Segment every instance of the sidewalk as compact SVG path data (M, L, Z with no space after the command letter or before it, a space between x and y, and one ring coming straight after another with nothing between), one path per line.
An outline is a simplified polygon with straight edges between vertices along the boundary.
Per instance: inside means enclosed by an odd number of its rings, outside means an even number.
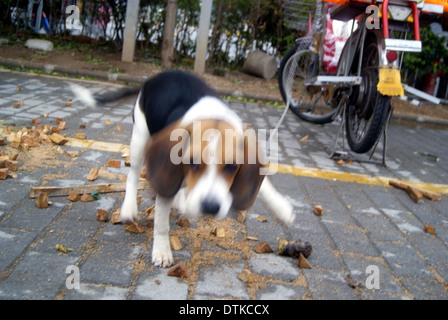
M288 299L448 299L448 164L447 149L448 131L397 125L390 126L387 167L361 162L339 164L328 158L339 123L317 126L302 122L289 112L279 132L279 160L283 172L272 176L273 184L292 201L296 217L295 224L288 230L269 215L258 201L249 211L243 224L231 218L220 222L204 219L190 221L191 228L180 227L177 223L179 217L173 213L171 221L171 236L177 236L184 248L174 252L175 263L182 262L189 272L189 279L167 276L167 270L154 267L151 263L152 231L148 214L139 214L146 232L137 234L125 230L125 225L96 221L97 208L107 210L110 216L121 204L124 192L104 193L99 200L88 202L70 202L65 196L49 198L53 203L48 209L38 209L28 195L32 186L79 186L104 183L115 183L119 180L101 177L92 183L85 179L92 167L105 167L109 159L121 160L121 168L106 168L114 174L126 174L128 170L121 155L131 138L133 98L107 108L90 109L73 99L71 107L65 106L68 98L73 98L66 83L76 80L0 71L0 120L31 127L31 119L39 118L42 124L55 125L58 117L67 123L63 133L72 139L76 133L86 133L89 144L73 139L60 149L79 152L78 158L58 153L55 146L49 144L20 153L17 178L0 181L0 299L254 299L259 300ZM314 249L308 260L313 269L300 269L292 258L279 256L274 253L258 254L252 250L259 241L266 241L275 252L278 237L287 238L289 233L295 239L309 241ZM274 128L283 110L252 103L228 101L230 107L255 128ZM366 179L366 177L390 177L426 183L426 187L445 192L442 201L425 200L417 204L402 190L383 186L380 179ZM114 90L117 85L93 81L76 81L97 93ZM143 212L153 204L152 194L142 189L143 199L138 209ZM215 227L225 228L226 236L220 239L212 232ZM71 289L70 284L77 270L81 287ZM321 217L313 215L313 207L319 204L325 209ZM434 236L422 230L426 223L437 228ZM59 244L73 250L65 253L54 249ZM243 281L240 275L247 268L252 276ZM25 105L15 109L12 104L21 100ZM437 163L427 154L439 156ZM299 141L308 134L308 142Z

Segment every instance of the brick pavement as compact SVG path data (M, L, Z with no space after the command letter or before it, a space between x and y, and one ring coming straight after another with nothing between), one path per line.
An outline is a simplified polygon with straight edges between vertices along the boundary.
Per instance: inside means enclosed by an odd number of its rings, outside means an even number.
M69 146L62 149L79 151L79 158L70 158L65 155L43 158L41 165L26 167L20 154L18 178L0 181L0 299L267 299L448 299L448 204L446 196L439 202L426 200L416 205L403 191L374 184L364 184L325 178L325 172L335 171L353 174L393 177L436 184L448 184L447 130L394 125L390 127L389 149L386 168L375 164L359 163L339 165L327 156L339 124L315 126L300 121L289 113L279 132L279 163L291 166L322 169L319 177L289 174L278 174L272 177L273 184L292 201L296 217L295 223L289 230L269 216L267 222L260 222L256 217L268 214L258 201L250 210L243 225L231 218L220 222L204 219L191 221L191 229L185 229L176 225L177 215L173 214L171 234L179 237L184 248L174 252L175 262L182 262L189 268L190 278L185 280L167 276L167 270L154 267L151 263L152 228L145 226L144 234L135 234L124 230L124 226L96 221L96 209L101 208L112 212L120 207L124 193L104 193L99 200L87 203L79 202L72 203L64 197L50 197L54 204L47 209L37 209L29 195L30 187L88 185L86 177L91 167L103 167L108 159L121 159L121 152ZM57 117L67 122L65 133L72 138L76 132L86 132L88 139L118 144L129 144L132 125L132 98L115 106L98 109L88 109L75 100L72 107L65 107L65 101L72 96L66 83L72 80L2 71L0 75L0 121L30 126L30 119L40 118L42 124L54 124ZM311 242L314 250L309 259L313 269L299 269L293 259L272 254L255 254L252 249L257 241L244 239L248 235L267 242L275 250L277 237L288 237L288 232L293 239L301 239ZM256 128L273 128L281 115L281 110L252 103L229 101L230 106ZM81 82L97 93L115 89L114 85L95 82ZM67 288L66 280L74 275L70 266L78 267L80 288ZM146 190L140 192L144 199L138 208L143 211L154 202ZM228 237L220 239L210 233L218 225L225 226ZM366 281L378 271L379 289L366 287ZM249 269L253 275L251 281L243 282L237 277L243 269ZM315 204L321 204L325 210L322 217L315 216L312 211ZM436 236L425 233L422 226L428 223L436 227ZM439 155L438 163L414 150ZM73 250L64 254L54 248L58 243ZM128 169L123 166L109 171L125 175ZM17 109L11 105L21 100L26 104ZM117 182L100 177L95 183ZM305 144L298 141L307 134L309 138ZM123 132L116 131L116 124L122 124ZM146 215L139 215L144 223L149 219ZM370 265L374 273L365 272ZM107 118L113 125L104 125ZM81 122L86 128L78 129Z

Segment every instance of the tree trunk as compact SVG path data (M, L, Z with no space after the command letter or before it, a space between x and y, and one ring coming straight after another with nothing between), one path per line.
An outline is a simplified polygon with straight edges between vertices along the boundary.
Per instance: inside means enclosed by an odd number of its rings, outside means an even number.
M215 51L216 53L217 49L219 38L221 34L219 30L220 30L222 24L223 16L223 1L221 0L222 1L218 1L216 9L216 16L214 25L211 38L210 52L208 62L207 60L207 65L210 65L210 63L214 63L218 60L215 56Z
M174 33L176 24L177 8L177 0L168 0L166 12L164 31L161 56L162 58L162 66L169 69L173 67L174 59Z

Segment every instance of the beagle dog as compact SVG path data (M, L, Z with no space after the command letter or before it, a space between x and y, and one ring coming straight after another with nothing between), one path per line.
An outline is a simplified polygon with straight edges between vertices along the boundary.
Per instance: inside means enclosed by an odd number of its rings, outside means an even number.
M174 263L169 241L169 217L172 206L181 213L196 217L202 215L212 216L220 219L225 217L231 208L238 210L246 210L253 204L257 196L272 214L288 225L294 221L293 207L273 186L263 172L266 164L262 148L258 144L255 135L243 130L243 120L218 97L217 93L196 76L182 71L168 71L160 74L145 82L140 91L133 110L134 123L130 147L131 167L127 177L125 197L121 209L121 218L123 223L131 223L137 219L137 185L140 178L140 170L146 163L147 177L152 187L156 191L152 261L156 266L169 267ZM85 103L107 102L108 98L94 98L87 90L77 86L74 90ZM112 99L118 98L116 93Z

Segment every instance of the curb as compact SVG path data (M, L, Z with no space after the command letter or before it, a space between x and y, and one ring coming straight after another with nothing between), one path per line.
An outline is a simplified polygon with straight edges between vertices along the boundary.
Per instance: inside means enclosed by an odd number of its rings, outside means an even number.
M112 73L101 71L95 71L84 69L74 69L59 65L45 64L33 62L0 57L0 64L9 67L40 70L49 73L55 72L77 77L91 77L98 80L130 83L142 83L150 78L146 76L141 77L118 73ZM421 125L425 125L448 126L448 120L439 119L430 117L417 116L401 114L395 112L392 117L392 121L399 121L410 122ZM222 90L215 88L220 96L234 96L242 98L271 102L284 102L268 96L247 94L239 90Z

